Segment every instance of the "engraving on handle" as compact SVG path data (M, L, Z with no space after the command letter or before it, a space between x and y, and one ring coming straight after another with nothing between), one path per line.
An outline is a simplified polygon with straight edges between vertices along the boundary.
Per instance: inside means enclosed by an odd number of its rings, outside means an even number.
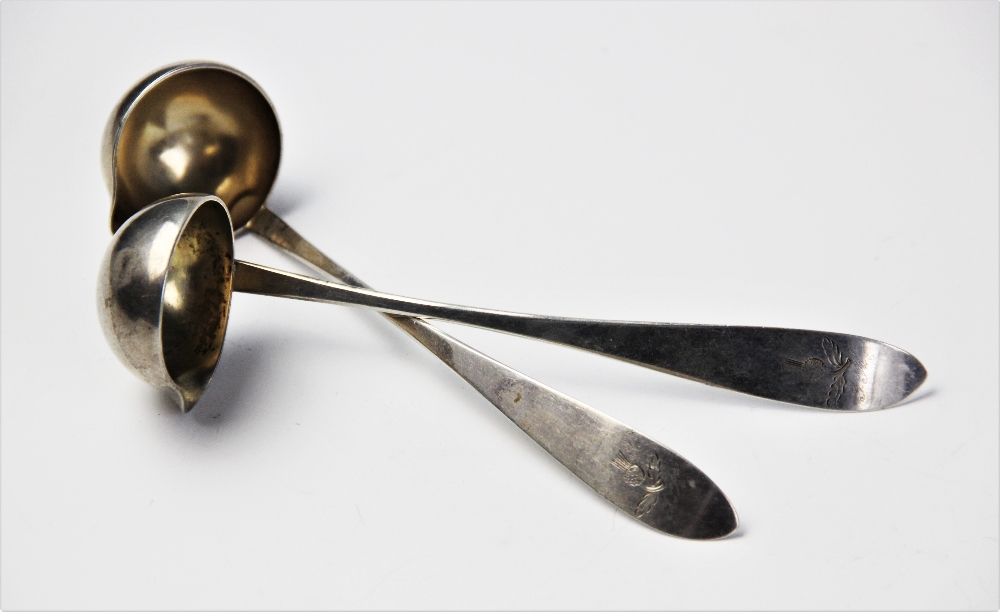
M638 519L651 511L656 504L660 493L675 486L679 471L676 467L667 471L656 453L650 453L645 462L641 465L630 460L624 452L620 451L612 462L613 466L624 473L623 480L628 487L641 487L646 493L635 508L634 514ZM669 490L666 498L669 498Z
M821 342L824 358L811 357L803 362L787 358L785 362L789 365L803 369L806 377L815 380L827 375L832 375L831 382L825 405L830 408L838 407L847 383L846 376L848 369L852 364L851 358L845 356L836 342L828 337L824 337ZM859 400L864 401L864 393L860 392Z

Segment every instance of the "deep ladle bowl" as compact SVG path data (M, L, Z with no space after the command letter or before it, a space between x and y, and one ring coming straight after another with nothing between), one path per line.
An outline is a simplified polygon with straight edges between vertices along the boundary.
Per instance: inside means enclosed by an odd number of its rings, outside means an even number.
M220 357L228 320L234 256L233 233L226 208L217 198L206 196L187 196L170 199L128 219L117 232L102 262L98 284L98 308L102 328L109 344L122 362L144 380L175 395L185 413L195 404L206 389Z
M189 62L164 67L137 83L122 99L108 120L102 140L102 165L107 186L112 195L111 230L115 231L133 215L153 202L175 194L206 193L219 197L229 208L234 228L242 228L263 205L275 180L280 162L281 136L276 113L263 91L251 78L232 67L209 62Z

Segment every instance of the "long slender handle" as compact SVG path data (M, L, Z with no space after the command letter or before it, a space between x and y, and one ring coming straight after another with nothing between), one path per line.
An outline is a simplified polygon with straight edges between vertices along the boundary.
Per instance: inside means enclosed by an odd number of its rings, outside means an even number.
M922 383L927 372L916 358L896 347L862 337L825 332L776 328L605 321L538 316L451 305L396 296L364 288L338 285L245 262L236 262L233 291L368 307L387 313L436 318L571 346L720 387L766 398L815 407L845 410L873 410L887 407L904 399Z
M720 489L699 469L672 451L617 421L488 357L421 320L405 316L385 315L393 322L420 342L461 376L556 459L597 492L626 513L655 529L676 536L694 539L712 539L728 535L738 526L736 514ZM246 227L327 276L355 286L365 287L362 281L324 255L266 208L262 208Z

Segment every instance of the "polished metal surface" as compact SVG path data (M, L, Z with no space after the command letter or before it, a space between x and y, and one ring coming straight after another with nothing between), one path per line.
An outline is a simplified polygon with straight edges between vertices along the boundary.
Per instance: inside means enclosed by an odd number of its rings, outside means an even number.
M121 361L147 382L174 394L185 413L198 401L210 381L221 352L228 319L233 265L233 243L229 217L223 205L204 206L204 196L175 198L128 220L117 231L102 263L98 281L98 309L102 328L108 342Z
M112 196L111 230L115 231L136 212L156 200L179 193L212 193L226 201L236 227L244 225L265 201L276 176L280 160L280 131L276 115L263 91L247 76L228 66L207 62L192 62L165 67L144 78L125 95L108 119L102 142L102 165L106 182Z
M233 232L226 206L214 196L180 196L163 200L138 212L117 231L103 261L99 284L99 307L104 333L121 360L147 382L174 392L185 411L191 408L206 388L222 350L234 274ZM418 320L395 316L394 321L426 345L574 474L624 512L659 531L690 539L716 539L732 533L738 524L735 512L720 489L699 469L672 451L606 415L494 361Z
M837 333L777 328L610 321L532 315L453 305L402 297L361 288L335 284L238 260L235 265L233 291L366 307L387 313L439 319L565 345L710 384L770 399L835 410L875 410L891 406L908 396L923 382L926 373L919 361L903 350L875 340Z

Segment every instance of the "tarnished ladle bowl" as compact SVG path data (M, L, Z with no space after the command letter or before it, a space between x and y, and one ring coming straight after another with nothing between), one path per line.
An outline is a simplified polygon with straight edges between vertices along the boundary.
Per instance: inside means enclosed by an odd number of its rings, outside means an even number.
M227 326L231 296L233 257L233 235L227 210L220 200L211 196L188 196L174 198L130 218L118 231L102 262L98 284L100 322L108 342L121 361L147 382L174 393L185 412L203 395L219 359Z
M208 193L218 197L228 206L235 229L244 226L263 205L276 177L280 161L281 135L276 113L262 89L248 76L229 66L208 62L190 62L168 66L154 72L138 83L124 96L108 120L102 141L102 165L108 188L112 195L111 230L115 231L130 217L154 201L180 193Z

